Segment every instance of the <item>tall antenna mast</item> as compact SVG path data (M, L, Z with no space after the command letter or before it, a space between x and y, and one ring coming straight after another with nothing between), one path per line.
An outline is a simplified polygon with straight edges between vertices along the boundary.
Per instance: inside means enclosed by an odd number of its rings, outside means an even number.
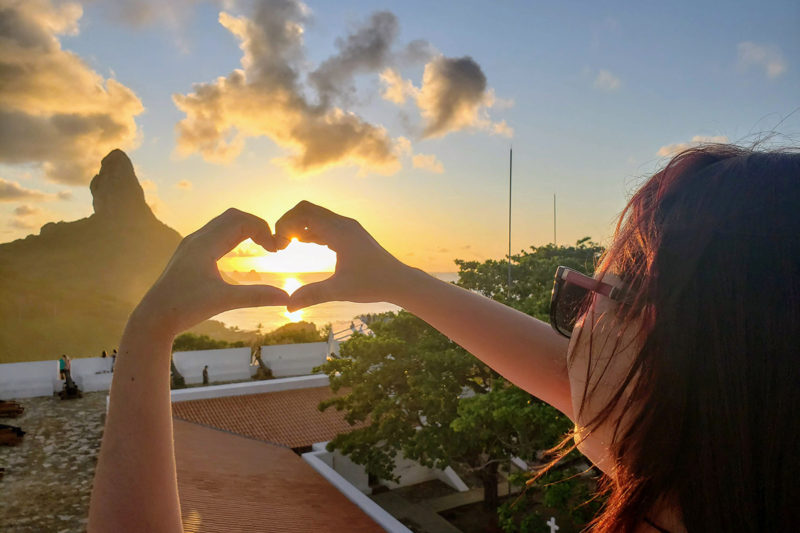
M509 207L508 216L509 220L508 239L508 289L510 294L512 281L511 276L511 227L512 205L512 173L513 151L513 145L509 152Z

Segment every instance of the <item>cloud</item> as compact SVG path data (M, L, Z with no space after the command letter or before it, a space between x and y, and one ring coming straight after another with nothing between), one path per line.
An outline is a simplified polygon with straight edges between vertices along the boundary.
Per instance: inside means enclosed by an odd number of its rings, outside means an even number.
M399 157L410 158L414 168L418 168L436 173L444 173L444 168L443 163L437 159L436 155L430 154L414 154L412 143L408 138L400 136L396 139L395 146L395 151Z
M143 111L142 104L132 90L113 79L105 79L89 67L78 55L62 49L58 36L77 33L82 10L80 5L74 2L54 3L49 0L27 0L23 2L4 2L0 14L0 128L0 163L10 164L33 163L40 164L49 180L67 184L87 184L94 173L98 160L113 148L134 146L137 139L137 128L134 117Z
M184 179L178 182L175 186L175 187L179 189L189 191L187 190L192 190L193 186L192 182L188 180Z
M13 210L14 215L21 217L29 216L41 213L42 212L39 208L25 204L22 204Z
M507 124L505 120L492 124L491 129L491 134L496 135L504 136L509 138L513 137L514 130Z
M470 57L454 58L437 55L425 65L421 89L416 87L411 80L404 79L398 71L390 67L381 72L380 79L382 86L381 97L401 106L409 99L415 101L423 119L423 128L422 137L441 137L449 133L466 129L486 130L493 135L513 136L513 129L504 121L492 122L488 115L488 108L508 109L513 106L513 100L497 99L493 91L488 87L486 78L480 66Z
M435 155L431 154L417 154L412 157L413 167L431 171L435 173L444 173L444 168L442 162L437 159Z
M35 190L23 187L17 183L0 178L0 202L10 202L22 200L35 201L42 201L51 199L51 195Z
M34 222L25 219L17 217L13 217L8 221L8 226L17 229L28 230L35 229L40 226Z
M64 190L57 193L57 198L60 200L70 200L74 197L72 191L68 190Z
M441 137L450 132L482 124L480 112L483 107L491 104L491 95L487 91L487 80L481 68L471 57L451 58L440 55L425 65L422 86L417 96L417 104L425 121L423 137Z
M248 137L265 136L294 153L280 162L299 175L318 172L329 167L350 164L387 174L400 169L391 138L383 127L372 125L355 114L329 104L324 95L333 95L344 87L349 88L349 76L373 64L360 55L363 42L368 40L372 30L391 28L386 17L373 17L368 24L340 42L340 52L319 67L315 82L324 90L318 106L307 101L298 72L305 59L302 43L303 26L309 12L301 2L292 0L269 0L257 4L251 17L220 13L219 22L239 40L242 53L241 68L211 82L194 84L192 94L173 94L175 105L187 115L177 126L179 155L187 155L198 152L208 161L229 162L240 154Z
M26 204L21 204L12 211L12 216L8 222L8 226L16 229L29 230L39 227L39 215L43 215L43 211L40 208Z
M321 105L327 106L337 97L347 104L356 91L352 84L354 74L376 72L383 68L391 58L391 47L399 31L397 19L394 14L385 11L375 13L371 16L368 22L343 39L337 39L336 43L339 53L327 59L314 71L309 76L310 84L315 87L319 95Z
M766 75L770 78L776 78L783 74L787 69L787 65L781 51L777 46L760 44L748 41L737 44L739 67L744 70L748 70L752 68L763 69Z
M600 69L597 74L594 80L594 87L602 90L611 92L619 89L622 84L621 80L609 71L604 69Z
M380 75L380 79L383 85L383 89L381 93L382 98L397 104L404 104L408 97L416 99L419 91L410 80L405 80L397 71L392 68L386 68Z
M666 145L659 148L656 155L663 157L671 157L688 149L706 144L726 143L730 142L727 136L694 136L690 142L678 143Z

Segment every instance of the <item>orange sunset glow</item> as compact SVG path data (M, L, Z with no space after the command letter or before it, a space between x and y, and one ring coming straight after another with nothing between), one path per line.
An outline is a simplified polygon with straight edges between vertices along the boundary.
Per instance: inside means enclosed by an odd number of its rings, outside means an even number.
M267 252L250 240L246 240L225 256L218 262L220 269L224 271L246 271L254 270L258 272L285 273L320 272L334 272L336 263L336 254L326 246L299 242L295 237L287 248L276 253ZM296 290L298 285L291 290Z

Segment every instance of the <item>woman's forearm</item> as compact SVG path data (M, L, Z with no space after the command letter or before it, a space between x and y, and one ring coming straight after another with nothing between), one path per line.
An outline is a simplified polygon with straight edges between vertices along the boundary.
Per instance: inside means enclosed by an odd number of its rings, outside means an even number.
M109 406L90 504L89 531L119 531L122 524L125 531L174 532L182 531L173 446L170 389L170 357L173 338L170 334L159 332L134 316L128 323L121 342L113 376Z
M391 301L419 317L479 358L513 383L555 407L572 419L572 407L566 361L568 340L556 334L549 325L528 315L478 294L437 279L417 269L403 266L393 277Z

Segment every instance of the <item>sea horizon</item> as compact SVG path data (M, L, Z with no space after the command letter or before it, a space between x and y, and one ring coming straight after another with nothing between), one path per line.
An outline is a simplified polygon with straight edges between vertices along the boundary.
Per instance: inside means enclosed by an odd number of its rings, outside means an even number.
M235 327L247 331L257 330L260 323L262 332L269 332L288 323L301 321L312 322L319 328L330 323L335 333L348 328L353 319L361 315L397 311L401 308L388 302L358 303L343 301L334 301L317 305L289 314L285 307L264 307L236 309L216 315L211 319L220 321L229 327ZM302 285L321 281L331 276L334 272L312 272L292 273L224 271L223 274L241 283L261 283L273 285L290 292ZM459 272L430 272L429 274L447 282L457 281ZM261 280L243 279L253 273L257 274Z

